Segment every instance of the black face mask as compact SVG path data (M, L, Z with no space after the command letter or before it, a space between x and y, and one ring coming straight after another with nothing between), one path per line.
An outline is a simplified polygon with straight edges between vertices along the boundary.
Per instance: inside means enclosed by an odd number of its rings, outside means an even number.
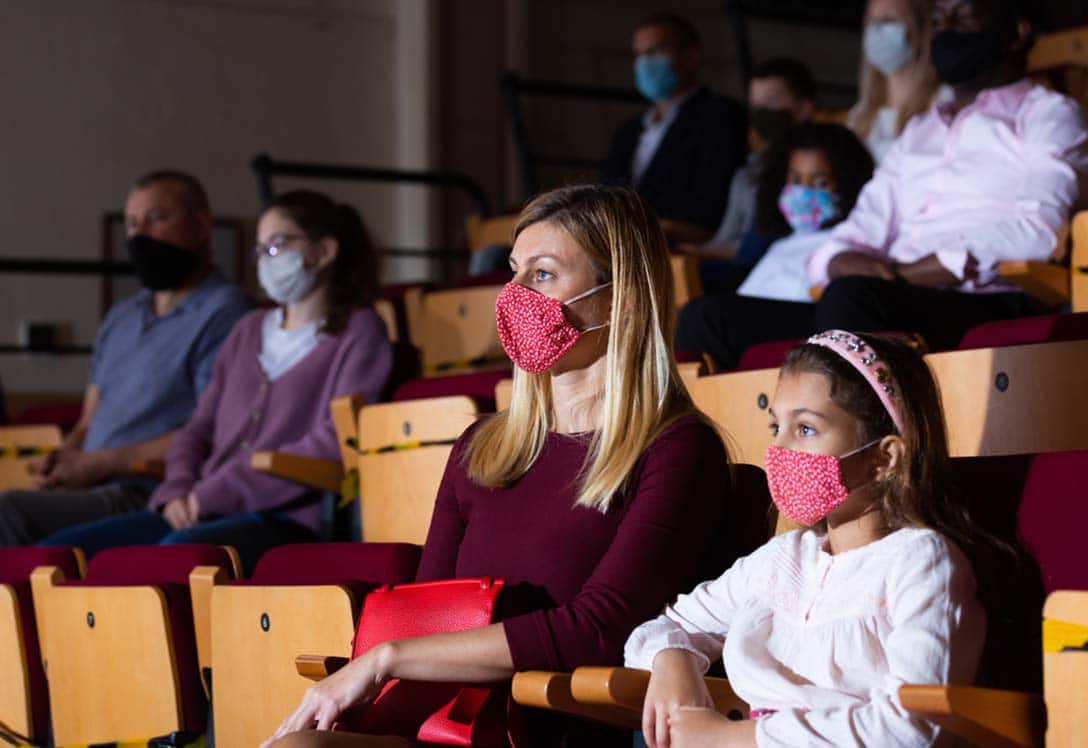
M197 270L201 263L201 257L197 253L145 235L135 235L127 239L127 247L136 273L142 285L154 291L168 290L178 288Z
M962 84L976 79L997 66L1001 61L1004 53L1001 36L997 31L970 32L945 30L935 33L931 40L931 59L939 79L943 82L952 85Z
M751 124L762 140L769 144L780 137L792 127L795 123L793 116L788 110L778 110L761 107L754 107L750 113Z

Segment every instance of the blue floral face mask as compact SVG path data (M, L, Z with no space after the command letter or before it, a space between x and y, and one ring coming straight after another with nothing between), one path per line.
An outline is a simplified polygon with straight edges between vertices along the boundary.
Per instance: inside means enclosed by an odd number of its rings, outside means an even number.
M801 185L786 185L781 192L778 205L794 232L814 232L839 215L839 196L828 190L812 188Z
M676 91L679 81L672 59L668 55L658 54L652 55L641 55L635 59L635 69L636 87L642 95L651 101L656 102L666 99Z

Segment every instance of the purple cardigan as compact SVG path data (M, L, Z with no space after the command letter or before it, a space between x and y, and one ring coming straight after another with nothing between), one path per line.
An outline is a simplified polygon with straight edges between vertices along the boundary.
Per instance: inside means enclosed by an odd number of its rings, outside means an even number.
M345 328L337 336L324 336L304 359L270 383L257 360L261 345L261 322L268 309L250 312L238 322L218 354L211 381L199 399L195 413L174 438L167 453L165 479L152 494L148 508L159 511L168 501L195 492L203 519L275 508L301 495L307 490L298 484L254 471L249 464L254 451L271 450L340 461L340 453L328 405L337 396L360 393L369 402L377 402L392 365L392 354L383 323L372 309L354 310ZM287 516L313 529L318 529L321 508L314 505L291 511Z

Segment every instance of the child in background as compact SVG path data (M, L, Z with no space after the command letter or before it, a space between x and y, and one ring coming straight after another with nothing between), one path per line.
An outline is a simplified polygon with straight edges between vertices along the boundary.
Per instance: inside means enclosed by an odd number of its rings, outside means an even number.
M759 188L754 233L742 242L739 261L755 266L738 290L739 295L799 302L810 302L805 264L808 253L826 239L826 231L843 219L852 210L862 187L872 176L874 165L868 150L851 131L839 125L824 123L811 123L796 126L773 146L767 157ZM780 237L761 255L766 242L758 237Z
M703 584L633 632L625 648L627 666L653 670L643 711L643 734L650 748L696 746L931 746L939 727L903 710L896 693L901 684L969 684L974 682L988 627L973 573L996 558L1000 543L977 528L961 504L946 494L947 444L937 388L924 360L904 342L831 330L814 336L788 353L770 409L774 439L765 460L770 492L781 513L808 528L780 535L734 565L720 578ZM753 709L748 720L731 722L714 710L701 676L720 655L734 691Z

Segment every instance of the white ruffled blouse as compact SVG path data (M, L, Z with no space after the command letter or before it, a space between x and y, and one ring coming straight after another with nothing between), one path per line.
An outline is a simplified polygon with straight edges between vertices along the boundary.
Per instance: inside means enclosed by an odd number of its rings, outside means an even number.
M808 746L931 746L938 736L937 726L905 712L896 693L901 684L972 684L984 644L986 623L969 562L955 546L931 529L905 528L859 548L833 555L824 550L826 537L811 530L783 534L737 562L720 578L700 585L657 618L636 628L625 645L626 666L650 670L656 653L672 647L694 652L705 670L721 655L733 690L755 710L771 711L757 720L757 746L800 748Z

